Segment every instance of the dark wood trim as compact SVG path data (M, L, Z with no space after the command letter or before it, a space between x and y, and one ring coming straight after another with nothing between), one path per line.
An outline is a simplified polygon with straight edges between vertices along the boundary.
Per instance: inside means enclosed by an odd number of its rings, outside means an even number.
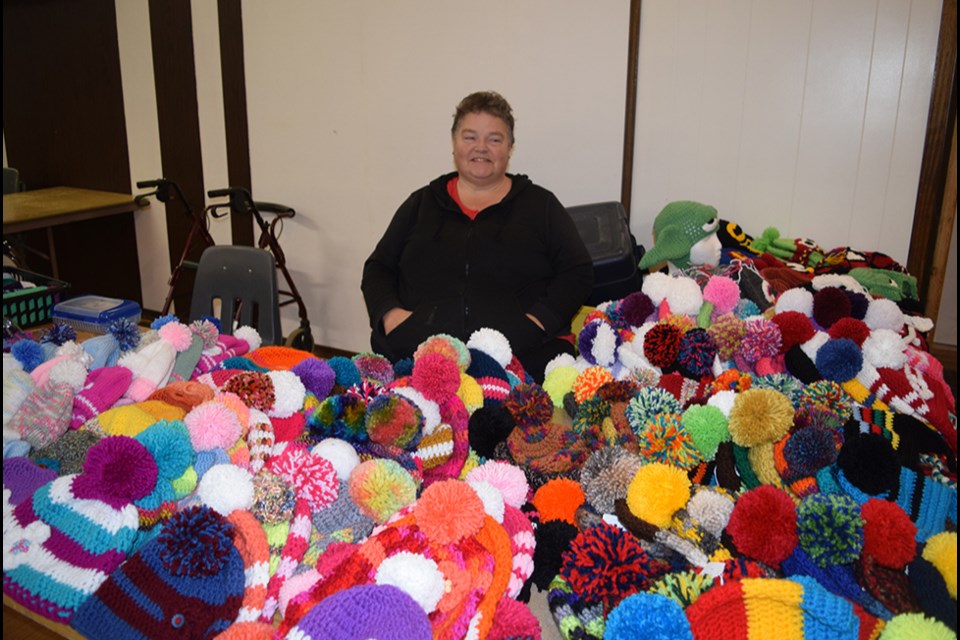
M624 138L621 185L621 203L625 210L628 224L631 216L631 209L636 120L636 111L638 76L639 60L639 43L642 0L631 0L630 5L628 48L624 129Z
M189 0L149 0L150 25L156 90L161 158L163 177L179 184L195 215L202 215L205 203L195 66L191 9ZM189 215L185 204L172 198L166 205L170 270L179 263L193 220ZM174 313L186 316L189 310L194 278L193 272L186 269L178 279L174 295ZM197 261L205 246L195 239L188 251L188 258Z
M942 205L948 173L948 167L952 130L955 125L957 112L956 67L957 59L957 0L944 0L942 7L940 29L925 141L909 251L906 268L917 280L920 301L926 301L929 296L935 249L940 222Z
M229 185L211 185L214 189L220 186L243 187L252 192L245 78L242 12L240 0L218 0L219 34L227 155ZM254 235L252 214L246 212L231 214L232 242L237 245L254 246Z
M945 371L956 374L957 370L957 346L939 343L934 343L929 345L930 352L943 366Z

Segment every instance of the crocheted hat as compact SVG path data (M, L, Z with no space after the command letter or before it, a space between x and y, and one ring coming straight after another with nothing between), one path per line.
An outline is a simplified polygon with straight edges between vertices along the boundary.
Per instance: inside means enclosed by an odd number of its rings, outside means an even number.
M197 506L178 512L166 523L158 536L148 542L117 569L79 608L71 625L83 635L107 637L117 636L153 638L172 637L212 637L229 626L239 613L244 591L244 563L233 541L233 527L212 509Z
M159 400L178 407L188 412L196 406L213 398L215 393L210 387L199 382L183 380L185 381L173 381L155 391L148 398L152 400Z
M73 410L69 428L77 429L90 419L112 407L124 394L132 381L132 374L130 370L124 367L116 366L106 366L92 370L88 375L82 389L76 393L73 399Z
M3 488L10 492L8 499L10 504L15 506L30 498L37 489L58 477L56 471L36 464L27 457L19 456L5 459L3 463Z
M11 549L4 557L4 592L22 605L42 616L61 623L68 623L77 609L126 557L136 541L139 523L138 512L132 502L150 492L156 483L157 465L145 447L131 438L119 436L106 438L90 449L81 474L60 477L38 489L30 500L25 500L10 512L5 512L5 548Z
M30 457L37 462L55 471L57 475L80 474L89 449L101 440L101 434L88 430L68 430L59 438L49 445L31 451Z
M655 245L643 255L639 263L639 269L644 270L668 260L682 269L694 264L717 264L720 248L720 242L716 234L719 225L716 208L693 201L675 201L666 205L655 218L653 231Z
M355 586L333 594L314 606L291 630L292 636L306 640L353 640L364 639L385 640L396 638L428 640L433 637L430 622L421 606L408 594L396 586L371 584Z
M324 507L312 512L311 519L314 527L320 538L310 542L316 550L322 552L331 544L335 542L345 542L350 543L359 542L367 538L376 523L373 519L363 513L354 502L350 495L348 482L342 480L336 499Z

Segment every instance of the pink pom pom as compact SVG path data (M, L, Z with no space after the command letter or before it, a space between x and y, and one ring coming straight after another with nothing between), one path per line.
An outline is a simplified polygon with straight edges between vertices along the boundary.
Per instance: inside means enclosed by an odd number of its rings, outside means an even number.
M456 363L438 353L427 353L415 361L411 377L412 386L418 390L428 399L440 402L457 393L460 383L460 369Z
M740 299L740 290L738 285L730 278L726 276L712 276L704 287L703 294L704 299L712 303L714 307L714 314L719 315L731 312L736 306Z
M179 322L168 322L161 327L158 331L159 336L164 340L173 346L176 352L183 352L191 346L193 334L189 327Z
M519 508L527 501L530 488L524 472L520 467L498 460L490 460L471 470L467 475L467 482L486 482L494 486L501 491L505 503L512 506Z
M233 446L242 434L242 426L236 412L221 402L213 401L207 401L195 407L185 416L184 420L189 432L191 443L196 451L203 451L218 448L226 450Z

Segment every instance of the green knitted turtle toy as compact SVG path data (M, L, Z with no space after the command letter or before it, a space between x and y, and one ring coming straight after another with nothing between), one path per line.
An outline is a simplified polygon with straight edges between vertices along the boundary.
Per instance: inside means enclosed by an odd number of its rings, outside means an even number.
M654 246L644 254L639 263L640 270L648 269L665 261L669 262L673 270L685 269L693 265L709 264L714 265L718 264L722 247L717 234L719 223L717 209L711 206L692 201L675 201L666 205L656 217L653 228Z

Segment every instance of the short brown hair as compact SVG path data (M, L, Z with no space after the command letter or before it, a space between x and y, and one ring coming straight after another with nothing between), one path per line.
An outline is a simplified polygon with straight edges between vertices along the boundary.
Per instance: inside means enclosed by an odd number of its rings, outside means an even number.
M456 109L451 134L455 135L464 117L471 113L486 113L500 119L507 125L511 145L514 145L514 119L511 106L503 96L494 91L481 91L472 93L461 100Z

